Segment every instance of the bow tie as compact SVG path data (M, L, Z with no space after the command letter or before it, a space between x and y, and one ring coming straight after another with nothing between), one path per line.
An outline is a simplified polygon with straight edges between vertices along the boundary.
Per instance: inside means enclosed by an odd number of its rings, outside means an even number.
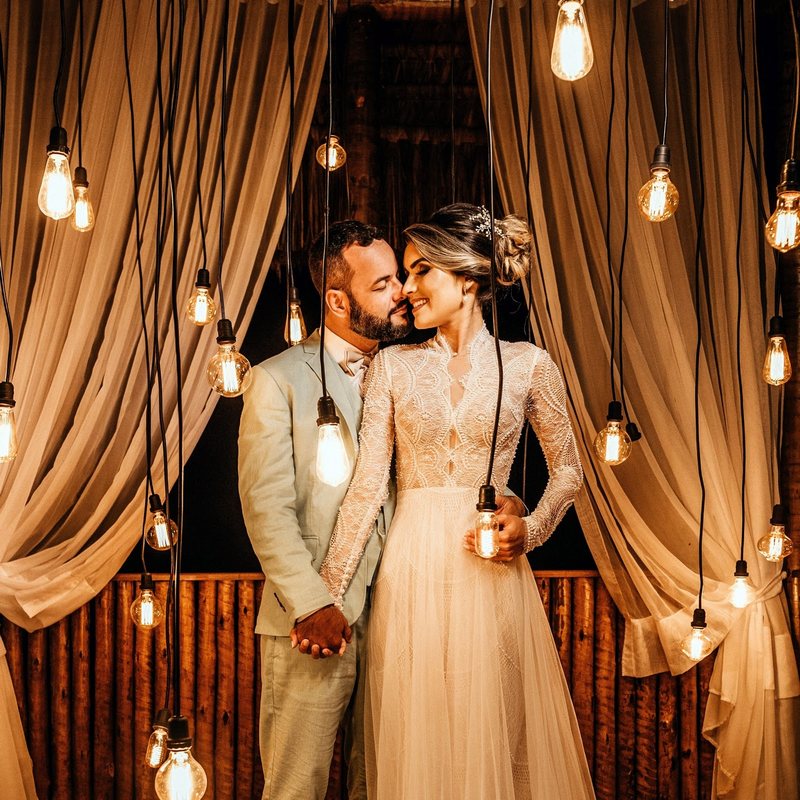
M366 371L374 357L374 353L364 353L358 350L346 350L344 359L340 362L340 366L346 374L354 377Z

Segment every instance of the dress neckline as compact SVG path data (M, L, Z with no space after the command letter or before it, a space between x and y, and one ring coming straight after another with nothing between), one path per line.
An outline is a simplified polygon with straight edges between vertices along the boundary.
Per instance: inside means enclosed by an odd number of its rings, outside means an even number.
M455 357L460 354L453 350L446 338L439 328L431 341L436 348L442 351L450 357ZM471 359L473 351L480 341L485 340L489 335L488 330L484 322L466 346L460 352L466 352Z

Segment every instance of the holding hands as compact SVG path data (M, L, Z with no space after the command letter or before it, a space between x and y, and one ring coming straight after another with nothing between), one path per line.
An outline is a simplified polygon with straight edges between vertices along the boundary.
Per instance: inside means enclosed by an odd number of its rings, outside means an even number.
M308 654L315 659L325 658L338 653L339 657L345 653L347 645L352 639L352 631L340 609L331 604L322 608L305 618L297 622L291 632L292 648L299 647L299 651L304 654Z
M499 563L507 563L524 554L527 529L521 518L523 515L527 514L527 509L518 497L511 495L498 495L496 500L498 507L496 515L500 527L499 540L499 552L490 560ZM463 540L465 549L475 554L475 532L473 528L466 532Z

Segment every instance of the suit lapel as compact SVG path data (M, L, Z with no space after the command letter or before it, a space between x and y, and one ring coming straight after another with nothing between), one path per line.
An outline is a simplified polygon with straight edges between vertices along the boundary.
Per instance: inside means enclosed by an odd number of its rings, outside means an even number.
M343 422L349 429L356 454L358 451L358 430L361 416L362 402L357 389L344 373L339 365L333 361L326 351L325 356L325 369L327 389L339 412ZM318 329L301 345L304 349L308 365L317 377L321 383L319 356L320 340Z

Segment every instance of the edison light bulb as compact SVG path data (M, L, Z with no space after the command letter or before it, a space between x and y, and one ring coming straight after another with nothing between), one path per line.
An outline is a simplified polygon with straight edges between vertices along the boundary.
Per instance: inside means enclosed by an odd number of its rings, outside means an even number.
M70 220L71 226L76 230L80 232L88 232L94 227L95 221L95 217L93 207L89 198L88 189L89 184L86 169L80 165L75 171L75 178L73 182L75 193L75 205L74 212Z
M168 709L161 709L157 714L156 718L153 724L153 729L148 741L145 757L145 762L147 766L156 769L163 763L167 755L168 749L168 725L170 713Z
M476 504L477 516L474 532L475 539L474 548L476 555L486 559L492 559L499 551L499 527L496 515L497 508L495 490L493 486L488 483L480 487L478 504Z
M298 294L296 288L292 287L290 291L289 304L284 334L285 341L291 346L297 345L307 338L307 332Z
M191 753L192 740L188 734L188 720L184 717L174 717L169 720L168 739L168 757L156 773L155 786L157 796L162 800L200 800L205 793L207 786L207 777L201 765L193 757Z
M556 27L551 58L551 68L555 75L564 80L573 81L581 78L589 72L593 64L593 53L585 16L582 6L584 0L560 0Z
M15 403L13 395L13 384L4 380L0 385L0 463L12 461L16 457L18 450L14 409Z
M216 314L216 306L210 294L210 276L208 270L202 268L198 270L194 290L187 304L186 312L190 320L197 326L204 326L212 322Z
M609 405L607 417L607 424L597 435L594 441L594 447L597 457L603 462L612 466L622 463L629 457L631 450L631 439L627 432L621 428L622 416L621 402L613 400Z
M149 497L150 508L152 515L152 524L145 534L145 539L148 545L157 550L168 550L177 541L178 531L177 525L167 517L159 495L154 494Z
M786 506L778 504L773 507L773 513L770 522L771 527L769 532L757 542L758 552L767 560L773 562L783 561L793 550L792 540L785 534L785 527L788 517Z
M162 621L164 614L162 603L154 594L154 583L152 577L149 573L142 573L140 584L140 593L131 605L130 610L131 617L138 628L147 630L157 627Z
M350 460L343 441L340 424L332 398L326 396L319 399L318 404L318 438L316 460L316 475L321 482L330 486L337 486L344 482L350 475Z
M47 160L38 196L38 205L43 214L55 220L66 218L72 214L75 204L73 186L68 159L69 151L66 131L60 127L55 127L51 129L49 144L47 148Z
M663 221L671 217L677 208L679 199L679 193L669 177L671 167L670 160L670 150L668 146L659 144L656 148L653 160L650 165L651 178L642 186L638 194L637 201L638 208L644 217L653 222Z
M781 181L776 190L777 194L776 208L766 224L765 229L766 238L771 246L781 252L786 252L797 246L800 242L800 182L798 178L797 162L793 159L788 159L783 166L781 176Z
M728 600L735 608L745 608L753 602L756 596L756 592L748 577L747 562L739 559L736 564L733 583L728 593Z
M711 640L705 633L706 624L705 615L705 610L701 609L695 609L692 622L692 630L681 642L680 647L682 652L690 659L697 662L701 661L711 653L713 648L713 644Z
M769 332L769 339L762 372L762 376L767 383L777 386L786 383L791 377L792 371L791 362L784 334L783 318L779 316L773 316L770 321Z
M328 167L330 171L334 171L345 164L347 156L346 151L340 143L338 136L332 134L328 143L327 139L319 146L316 152L316 161L324 168ZM326 144L327 146L327 161L326 158Z
M214 390L225 397L236 397L248 389L252 381L252 372L250 363L247 358L237 351L235 347L236 340L230 320L223 318L218 323L218 351L210 361L207 370L208 381Z

